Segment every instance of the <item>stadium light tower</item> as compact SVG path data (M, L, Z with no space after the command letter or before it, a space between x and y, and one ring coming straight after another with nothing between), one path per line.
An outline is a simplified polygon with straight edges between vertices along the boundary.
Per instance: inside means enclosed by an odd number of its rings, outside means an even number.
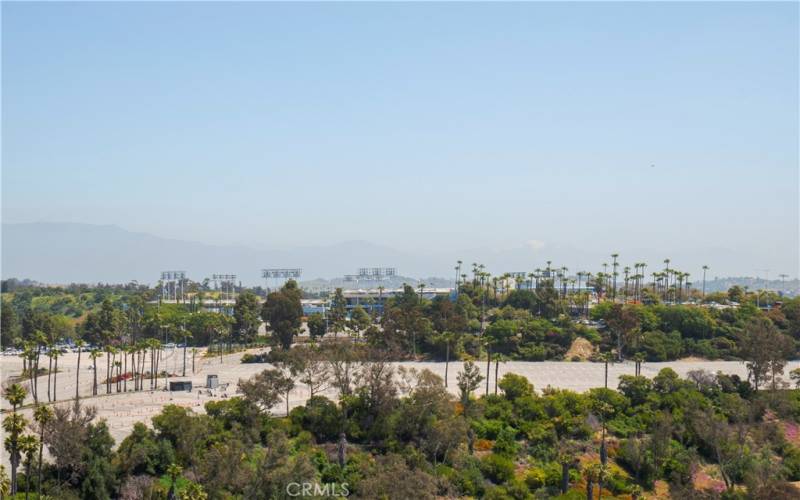
M270 268L268 269L262 269L262 276L265 280L266 289L268 294L270 291L270 280L276 280L277 283L284 283L289 279L299 279L302 274L302 268Z
M161 281L162 291L161 289L162 301L165 295L169 301L170 291L173 299L177 303L179 298L184 301L184 283L186 279L186 271L163 271L161 274Z
M213 274L212 278L215 283L215 288L219 283L220 293L220 297L223 299L234 299L236 276L235 274Z

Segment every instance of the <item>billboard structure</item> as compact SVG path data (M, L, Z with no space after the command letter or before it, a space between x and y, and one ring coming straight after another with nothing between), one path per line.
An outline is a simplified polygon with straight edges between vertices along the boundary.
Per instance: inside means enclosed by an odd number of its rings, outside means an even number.
M302 274L302 268L271 268L269 269L262 269L262 277L265 281L267 293L269 293L271 288L270 285L271 281L276 284L276 287L281 286L290 279L298 280Z

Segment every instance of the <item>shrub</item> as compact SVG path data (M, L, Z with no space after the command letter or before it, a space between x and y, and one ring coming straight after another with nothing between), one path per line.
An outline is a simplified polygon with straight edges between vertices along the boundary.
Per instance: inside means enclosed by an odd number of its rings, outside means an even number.
M496 484L500 484L510 480L514 477L514 462L510 459L500 455L493 453L481 459L481 470L485 476Z
M546 472L541 468L537 467L533 467L526 472L525 477L525 482L529 490L533 491L542 487L545 486L547 477Z

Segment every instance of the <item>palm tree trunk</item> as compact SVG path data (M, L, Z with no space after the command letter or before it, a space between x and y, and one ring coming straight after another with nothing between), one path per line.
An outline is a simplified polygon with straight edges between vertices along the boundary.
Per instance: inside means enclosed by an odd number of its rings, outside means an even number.
M48 401L51 401L51 377L53 365L53 361L52 352L48 353L49 361L48 374L47 395Z
M56 357L55 360L55 371L53 374L53 401L57 401L57 384L58 362L58 357Z
M448 387L448 376L449 362L450 348L449 339L446 343L446 361L445 370L444 383L445 387Z
M81 351L81 347L79 347L77 362L76 377L76 389L75 396L76 402L79 398L79 381L80 369Z
M30 477L31 461L29 456L26 460L25 468L26 470L26 485L25 500L29 500L30 486Z
M97 368L96 357L94 357L93 360L94 367L93 372L93 386L92 395L95 396L97 395Z
M40 425L39 446L38 458L37 471L37 500L42 498L41 492L42 476L42 467L43 447L43 443L44 425L42 424Z
M498 383L499 363L499 359L496 358L495 363L495 377L494 390L494 394L497 395L498 389Z
M110 351L106 351L107 366L107 370L106 375L107 373L106 386L106 393L110 395L111 389L110 383L111 379L111 375L110 377L111 369L111 360Z
M487 358L486 381L486 391L485 393L488 397L489 391L490 377L491 357L491 353L490 346L487 345Z

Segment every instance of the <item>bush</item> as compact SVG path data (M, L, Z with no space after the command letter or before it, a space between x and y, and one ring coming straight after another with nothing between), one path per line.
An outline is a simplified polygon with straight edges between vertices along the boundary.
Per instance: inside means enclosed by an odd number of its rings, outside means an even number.
M526 472L525 477L525 482L529 490L532 491L536 490L545 486L547 477L546 472L541 468L537 467L533 467Z
M485 476L496 484L500 484L510 480L514 477L514 473L515 467L514 462L510 459L500 455L493 453L481 459L481 470Z
M529 396L533 394L533 387L525 377L511 373L506 373L499 382L499 387L504 393L506 398L512 401L524 396Z

